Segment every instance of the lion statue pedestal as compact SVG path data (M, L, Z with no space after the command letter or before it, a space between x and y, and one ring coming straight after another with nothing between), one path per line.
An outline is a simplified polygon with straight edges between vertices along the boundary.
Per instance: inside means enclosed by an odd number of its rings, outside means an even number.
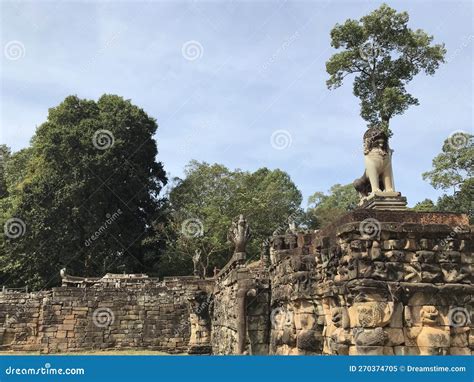
M394 184L392 166L392 155L393 151L389 147L387 134L382 130L375 128L369 128L364 135L364 153L365 171L361 178L356 179L353 183L361 198L359 206L362 208L375 209L402 210L406 209L407 202L405 197L402 197L400 192L396 192Z
M361 208L372 209L395 210L407 210L407 202L406 197L401 196L401 192L376 192L362 200L360 206Z

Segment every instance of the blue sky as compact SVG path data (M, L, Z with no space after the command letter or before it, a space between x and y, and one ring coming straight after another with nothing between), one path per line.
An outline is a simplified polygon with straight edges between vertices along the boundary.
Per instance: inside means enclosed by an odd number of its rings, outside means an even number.
M157 120L159 127L156 137L159 149L158 158L172 176L181 176L188 161L194 159L252 171L260 167L279 168L289 173L306 198L315 191L326 191L335 183L347 184L363 173L362 136L366 125L359 115L358 101L352 94L352 82L332 92L326 88L325 62L334 51L330 46L329 32L335 24L349 18L359 18L381 5L379 1L157 1L5 2L1 4L1 141L16 150L26 147L37 126L46 120L48 108L57 105L69 94L95 99L104 93L118 94L138 105ZM410 206L426 197L435 198L440 194L421 178L421 173L430 169L432 158L440 151L443 141L452 133L460 130L473 132L473 49L474 41L472 3L451 1L388 1L389 5L400 11L409 11L411 28L421 28L435 36L435 42L446 43L448 63L441 66L433 78L420 74L408 87L419 100L421 106L413 106L404 115L393 118L394 177L397 189L407 196ZM272 136L287 147L278 151L272 144ZM281 129L284 136L277 139Z

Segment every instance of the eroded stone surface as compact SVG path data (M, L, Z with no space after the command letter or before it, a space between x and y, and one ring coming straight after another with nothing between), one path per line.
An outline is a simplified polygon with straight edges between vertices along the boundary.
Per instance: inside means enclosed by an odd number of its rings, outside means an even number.
M66 276L64 287L36 293L2 292L0 296L1 346L6 350L40 350L44 352L60 352L112 348L153 349L170 352L187 352L194 354L250 354L418 355L471 354L474 348L472 264L472 235L466 215L453 214L366 210L357 210L341 218L339 222L317 233L297 233L293 230L271 239L269 251L258 261L247 263L245 252L237 251L230 262L213 278L179 277L159 281L142 275L108 275L101 279ZM375 230L365 230L363 224L368 218Z
M285 238L274 237L270 254L272 261L270 276L272 292L272 307L277 308L283 306L293 314L295 335L298 339L299 332L305 330L296 312L298 306L313 306L311 325L322 334L323 346L315 345L310 351L319 354L470 354L473 348L471 315L473 303L472 266L472 235L464 215L446 214L357 210L343 217L340 222L325 230L298 240L299 247L292 250L287 246ZM270 353L275 354L292 354L300 351L290 335L283 338L281 330L271 329ZM371 218L377 232L363 230L363 221ZM303 289L296 276L304 269L307 273ZM303 257L311 258L311 267L303 268Z

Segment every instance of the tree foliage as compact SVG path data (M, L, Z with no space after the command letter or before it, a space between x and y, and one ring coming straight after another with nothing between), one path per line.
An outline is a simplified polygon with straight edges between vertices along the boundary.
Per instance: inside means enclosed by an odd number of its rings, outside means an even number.
M156 122L141 109L118 96L104 95L97 102L72 96L68 97L58 106L49 110L47 121L38 127L30 147L12 155L5 165L5 179L9 196L2 199L2 226L11 218L20 219L26 228L19 238L4 237L0 249L0 262L2 282L8 285L29 285L35 289L57 284L60 267L67 267L69 273L79 275L102 275L106 272L133 271L144 271L148 268L141 243L144 239L152 234L153 228L160 216L161 202L159 193L166 180L161 163L156 162L157 149L153 136L157 128Z
M178 274L192 274L192 260L196 250L200 251L208 274L215 266L219 268L225 265L231 255L231 247L226 238L228 230L232 222L239 214L243 214L249 223L252 231L252 239L247 248L248 258L254 259L259 255L261 243L278 228L287 229L288 217L295 217L300 213L301 194L287 174L280 170L272 170L262 168L252 173L239 170L232 171L222 165L192 161L186 168L184 179L176 179L176 184L169 193L172 221L167 230L168 244L166 252L160 263L162 272Z
M419 29L413 30L408 27L409 15L405 12L399 13L384 3L382 6L359 20L348 19L342 24L337 24L331 31L331 46L342 51L335 54L327 61L326 66L327 71L330 77L326 84L331 89L341 86L345 77L354 73L353 93L360 99L361 115L369 123L369 127L377 126L383 128L390 134L389 121L395 115L403 114L410 105L418 105L418 100L406 90L406 86L416 75L422 71L431 76L443 61L446 51L443 44L432 44L433 37Z
M1 145L0 146L0 198L4 198L8 196L6 177L5 170L6 172L6 164L9 160L11 155L11 151L9 147L3 144Z
M317 228L322 228L330 224L347 212L353 209L358 205L359 197L352 184L344 185L336 184L331 187L328 195L322 192L316 192L308 198L308 208L306 212L306 217L305 222L308 228L316 229Z
M446 192L440 197L435 205L431 200L426 200L416 205L413 209L426 211L427 210L466 213L470 215L472 223L474 208L473 204L474 198L474 152L473 135L462 132L457 132L444 141L442 152L433 159L433 170L423 173L423 179L428 180L435 189L441 189ZM451 190L451 194L445 193Z
M424 180L428 180L435 189L440 189L445 190L452 189L454 193L466 180L474 176L474 151L473 136L467 133L459 132L445 140L442 148L442 152L435 157L432 162L433 169L422 174Z
M474 222L474 178L470 178L465 180L458 190L453 195L449 195L445 194L438 198L437 205L437 210L442 211L464 213L469 215L471 224Z
M437 208L434 202L430 199L427 198L422 201L417 203L413 208L414 211L423 212L428 212L435 211L438 209Z

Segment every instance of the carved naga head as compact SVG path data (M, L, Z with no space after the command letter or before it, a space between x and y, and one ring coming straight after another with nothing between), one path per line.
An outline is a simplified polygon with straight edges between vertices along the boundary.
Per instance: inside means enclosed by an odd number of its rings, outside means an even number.
M235 246L235 252L245 252L246 245L250 238L251 234L250 228L246 220L242 214L238 217L238 220L233 222L231 227L228 233L228 238Z

